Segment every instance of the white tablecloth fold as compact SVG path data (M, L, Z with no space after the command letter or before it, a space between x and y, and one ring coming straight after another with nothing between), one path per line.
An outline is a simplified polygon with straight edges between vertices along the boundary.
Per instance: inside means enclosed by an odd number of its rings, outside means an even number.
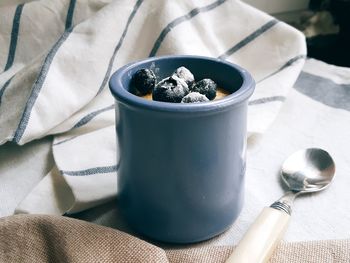
M112 1L104 0L78 1L74 0L42 0L0 8L0 143L11 141L21 144L50 135L54 135L53 149L55 165L51 171L22 202L17 209L17 213L72 213L86 209L114 197L117 189L116 180L117 166L116 161L114 119L114 102L107 85L111 73L126 63L148 57L169 54L189 54L216 57L236 63L250 71L257 82L257 88L249 103L248 130L250 134L263 133L275 118L300 72L306 53L305 41L301 33L282 22L239 1L231 0L193 0L189 1L127 0Z

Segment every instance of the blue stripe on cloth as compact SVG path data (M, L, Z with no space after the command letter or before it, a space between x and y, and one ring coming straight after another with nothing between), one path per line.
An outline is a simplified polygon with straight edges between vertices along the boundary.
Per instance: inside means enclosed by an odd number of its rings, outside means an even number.
M113 65L116 55L121 47L123 43L124 39L126 35L130 24L139 8L143 1L144 0L138 0L134 6L134 7L127 21L126 25L122 34L117 45L114 50L112 55L109 61L108 67L100 87L98 91L98 94L102 91L106 84L110 76Z
M21 4L17 6L14 17L13 22L9 50L7 62L5 66L4 71L8 70L13 64L13 63L15 56L17 44L19 29L21 16L24 4Z
M20 141L23 135L28 124L32 109L37 99L42 88L47 75L49 71L50 66L58 50L73 30L72 26L65 31L51 49L46 57L36 80L34 84L30 95L25 106L25 108L18 126L15 132L13 140L17 143ZM72 19L74 12L74 7L77 0L71 0L67 14L66 21ZM70 9L73 4L73 10Z
M115 106L114 104L109 106L92 112L88 114L79 120L72 128L72 129L81 127L89 122L98 115L104 112L115 108ZM56 146L72 140L79 136L79 135L72 137L58 142L53 144L53 146Z
M254 105L263 104L270 102L280 101L281 102L285 101L286 97L282 96L273 96L269 97L265 97L254 100L249 101L248 105L250 106Z
M200 13L203 13L211 10L219 6L225 2L227 1L225 0L218 0L206 6L199 8L195 8L185 15L179 17L175 19L166 26L161 32L159 36L155 42L153 47L149 55L149 57L155 56L158 50L166 36L173 28L180 24L189 20L194 17Z
M13 77L12 77L8 80L7 80L3 86L0 91L0 104L1 106L2 97L5 91L5 90L9 85Z
M66 31L73 26L73 19L74 11L76 3L76 0L71 0L73 1L70 1L67 14L66 18L65 29Z
M56 143L51 144L54 146L56 146L72 140L79 136L80 135L76 135L76 136L71 137L63 140Z
M246 45L254 40L268 30L278 23L279 21L275 19L273 19L266 23L249 35L235 45L231 48L218 57L220 59L225 59L233 54Z
M308 97L318 102L331 107L348 111L350 112L350 84L340 84L336 83L330 79L320 76L315 75L302 71L297 80L294 86L294 89Z
M306 55L300 54L302 55L298 55L289 60L281 67L277 70L271 73L258 81L256 82L259 83L272 76L280 72L286 68L294 64L295 62L300 60L301 59L306 59Z
M74 176L84 176L98 174L113 173L117 171L118 170L118 166L116 165L112 165L114 166L110 166L96 167L83 170L74 171L70 171L60 170L61 174L65 175Z
M80 127L88 123L89 122L99 114L104 112L115 108L115 106L114 104L109 106L95 111L88 114L78 121L73 127L73 129L76 128Z

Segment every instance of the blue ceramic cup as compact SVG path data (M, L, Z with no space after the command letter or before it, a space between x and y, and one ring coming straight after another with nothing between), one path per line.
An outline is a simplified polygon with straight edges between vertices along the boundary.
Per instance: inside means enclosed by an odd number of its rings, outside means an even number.
M141 235L159 241L177 243L191 243L208 239L222 232L230 226L238 216L243 205L244 189L247 111L248 99L253 93L255 82L247 71L236 65L218 59L195 56L167 56L163 57L155 57L126 65L113 74L109 83L111 91L116 101L116 123L118 158L118 198L122 213L131 226ZM171 103L148 100L132 94L130 82L134 73L141 68L151 68L156 70L159 79L169 76L174 70L183 65L192 72L197 80L210 77L221 87L233 93L219 100L200 103Z

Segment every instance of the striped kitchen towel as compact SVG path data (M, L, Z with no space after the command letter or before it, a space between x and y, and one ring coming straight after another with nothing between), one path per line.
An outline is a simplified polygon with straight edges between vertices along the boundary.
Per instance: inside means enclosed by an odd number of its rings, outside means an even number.
M302 34L284 23L237 0L192 0L188 1L144 0L120 0L116 1L102 0L42 0L0 7L0 145L10 140L20 145L49 135L54 135L53 150L55 165L51 171L19 205L16 212L61 214L80 211L115 197L117 168L116 163L114 120L114 101L107 86L110 74L126 63L148 57L170 54L188 54L210 56L233 62L247 69L257 81L257 89L249 101L248 132L262 134L274 119L302 68L306 52L305 42Z

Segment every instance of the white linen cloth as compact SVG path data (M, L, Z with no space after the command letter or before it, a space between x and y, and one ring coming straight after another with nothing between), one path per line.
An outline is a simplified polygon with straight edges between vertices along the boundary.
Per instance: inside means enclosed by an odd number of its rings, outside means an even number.
M327 150L333 157L336 163L336 176L330 187L323 192L301 196L296 200L289 226L284 238L285 241L306 241L315 240L350 239L349 227L350 215L348 207L350 202L350 192L347 187L350 183L350 156L348 152L350 145L349 135L350 125L350 68L343 68L334 66L312 59L308 59L293 89L291 89L280 111L272 125L261 135L254 135L248 140L247 155L246 189L244 206L241 214L229 230L221 235L199 245L232 245L237 243L246 231L262 208L269 205L283 194L278 171L285 158L298 149L309 147L321 147ZM49 152L51 146L49 137L20 146L13 144L6 144L0 147L0 217L12 214L18 204L32 189L46 173L52 165L53 159ZM106 203L70 216L129 232L127 224L120 215L118 200L112 200Z
M295 29L239 1L231 0L214 0L169 1L145 0L129 1L125 0L111 1L42 0L0 8L0 107L0 144L11 141L21 145L36 139L54 134L53 151L55 166L20 204L16 213L47 213L58 214L78 212L113 198L116 193L116 161L114 119L114 101L108 89L108 80L112 72L126 63L151 56L170 54L189 54L216 57L233 62L247 69L257 81L256 91L249 101L248 130L250 135L263 133L274 120L302 68L306 52L304 37Z

